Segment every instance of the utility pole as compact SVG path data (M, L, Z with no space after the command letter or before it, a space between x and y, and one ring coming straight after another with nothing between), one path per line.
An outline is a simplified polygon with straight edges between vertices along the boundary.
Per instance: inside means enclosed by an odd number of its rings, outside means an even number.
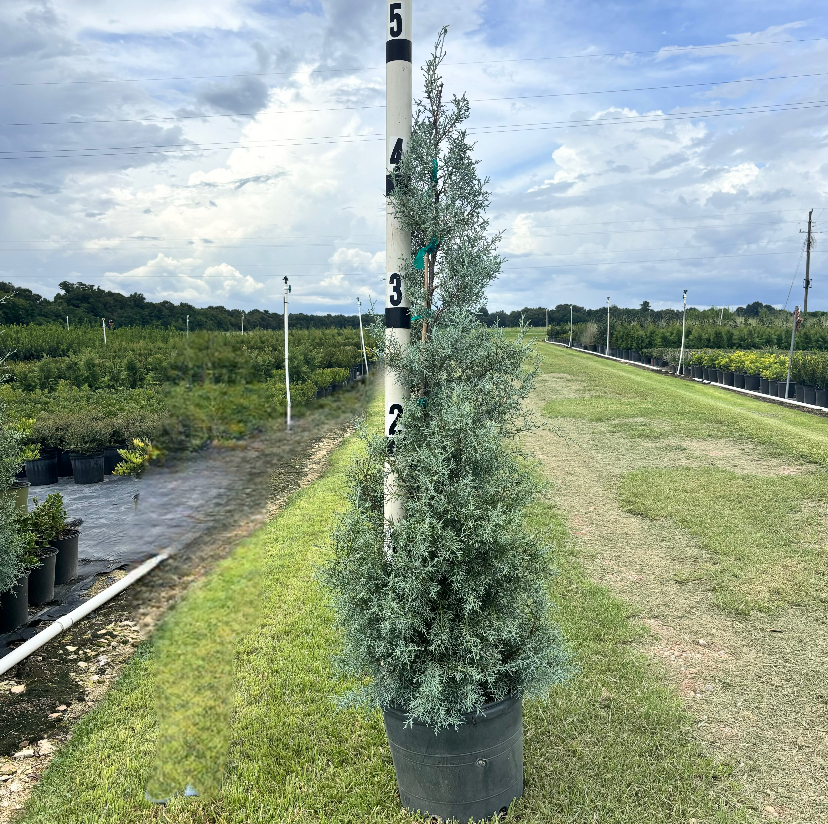
M570 329L569 348L573 347L572 346L573 330L573 307L571 304L570 309Z
M610 298L608 295L607 300L607 339L606 346L605 355L609 356L610 350Z
M284 275L284 359L285 371L286 393L286 416L287 428L291 429L292 424L291 417L291 401L289 371L288 325L289 303L289 296L291 288L288 282L288 277Z
M357 299L361 343L363 354L366 379L368 375L368 366L367 355L364 338L363 327L361 316L361 302L359 296Z
M386 197L394 190L394 174L410 141L412 125L412 0L386 0L384 24L386 31ZM410 303L401 274L411 255L411 234L400 225L390 203L386 200L386 276L385 327L386 343L404 347L410 345L411 331ZM406 397L405 387L390 368L385 370L385 434L390 454L394 449L393 437L401 431L401 418ZM404 503L397 491L394 476L387 472L384 491L385 551L389 555L393 552L391 534L395 524L405 517Z
M686 301L687 289L684 289L683 300L683 310L682 331L682 335L680 357L678 367L678 373L680 376L682 366L685 341L686 306Z
M785 399L788 400L789 394L792 359L794 348L795 334L801 321L799 306L796 306L793 313L792 330L791 342L790 346L788 367L785 394Z
M812 227L812 220L813 208L809 212L806 246L806 265L804 285L804 292L803 315L807 314L808 308L808 294L811 283L810 276L810 264L811 250L813 246Z

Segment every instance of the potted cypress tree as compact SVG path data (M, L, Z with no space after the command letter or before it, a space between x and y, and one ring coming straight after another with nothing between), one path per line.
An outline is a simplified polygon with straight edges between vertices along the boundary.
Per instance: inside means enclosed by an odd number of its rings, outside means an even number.
M490 237L485 212L490 200L462 124L470 117L466 95L447 100L439 73L446 32L443 28L424 70L425 98L417 103L411 140L397 170L391 202L402 225L412 233L411 259L402 273L411 300L412 344L403 349L386 341L381 325L373 330L386 365L408 389L393 444L363 431L366 449L350 470L350 507L342 514L333 537L334 554L324 572L344 642L338 660L345 673L362 685L347 698L382 708L403 806L446 819L479 820L499 812L523 793L522 698L542 694L569 674L566 646L552 618L548 584L551 568L550 546L527 530L525 514L540 486L516 437L530 424L523 406L537 372L537 358L521 335L515 340L478 320L486 289L501 269L497 235ZM383 518L384 489L390 473L405 505L405 519L390 525Z

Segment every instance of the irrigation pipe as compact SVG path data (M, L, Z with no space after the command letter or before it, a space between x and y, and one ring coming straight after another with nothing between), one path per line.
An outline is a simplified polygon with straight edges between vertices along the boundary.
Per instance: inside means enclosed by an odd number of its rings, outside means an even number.
M105 589L68 614L58 619L19 647L0 659L0 676L55 637L111 599L148 573L170 556L168 552L164 552L149 559L133 570L120 580Z

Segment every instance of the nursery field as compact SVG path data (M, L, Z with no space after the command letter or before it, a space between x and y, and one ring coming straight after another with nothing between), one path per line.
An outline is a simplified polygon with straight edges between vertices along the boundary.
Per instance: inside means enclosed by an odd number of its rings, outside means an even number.
M183 332L170 329L128 328L109 330L105 342L102 328L28 325L5 327L0 343L9 354L1 370L7 381L0 394L14 420L27 422L27 439L32 444L82 453L130 442L133 437L150 438L165 452L199 448L207 442L244 437L285 410L284 343L283 332L257 330L245 334L220 332ZM295 330L290 333L292 403L299 404L350 379L362 360L358 330Z
M531 512L532 527L556 546L558 574L553 584L556 616L572 649L577 673L543 700L526 703L526 793L506 820L544 822L817 822L826 820L826 709L822 668L827 654L825 562L825 473L828 466L828 421L539 343L542 372L532 400L540 425L529 442L549 483L548 497ZM417 820L401 812L380 715L337 708L331 697L343 689L329 661L337 642L328 605L316 578L336 512L345 506L346 467L361 444L352 436L333 454L327 474L289 499L285 508L186 596L149 643L142 646L114 689L78 725L37 786L21 822L402 822ZM202 797L177 797L161 810L144 799L144 790L170 780L198 782ZM181 752L179 731L188 724L199 745ZM372 404L368 427L381 428L380 399ZM227 702L215 701L216 684L234 684Z

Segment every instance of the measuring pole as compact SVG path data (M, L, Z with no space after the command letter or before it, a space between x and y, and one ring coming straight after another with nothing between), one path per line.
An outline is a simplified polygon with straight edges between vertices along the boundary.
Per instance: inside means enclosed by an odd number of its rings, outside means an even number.
M570 309L570 329L569 348L573 347L572 346L573 330L573 308L571 304Z
M186 336L188 340L189 334L189 315L187 315L186 318Z
M386 41L386 196L393 191L395 170L408 146L412 125L412 0L386 0L384 24ZM411 334L410 300L405 291L401 273L411 257L411 236L398 223L390 203L386 202L386 279L385 332L387 345L394 341L401 346L409 346ZM385 371L385 435L388 440L400 431L400 420L406 395L405 388L390 368ZM384 517L388 536L394 524L404 518L404 503L396 492L393 476L387 474L384 495ZM386 552L390 552L390 541L386 541ZM389 452L393 447L393 441L389 440Z
M719 324L721 327L723 320L723 315L724 307L722 307L720 315L720 320Z
M363 354L366 379L368 375L368 366L367 355L364 338L363 327L361 316L361 302L359 297L357 298L358 308L358 312L360 333L361 343Z
M608 295L607 300L607 338L605 354L609 357L610 351L610 298Z
M811 284L810 275L810 260L812 245L812 218L813 208L809 212L806 246L806 266L804 286L805 287L803 309L803 315L808 313L808 292Z
M546 330L545 337L547 341L548 339L548 325L549 327L548 318L548 308L546 308Z
M106 332L106 327L105 318L102 318L102 325L104 342L105 344L107 343Z
M687 289L685 289L683 296L683 310L682 331L682 335L680 356L677 373L680 375L682 366L685 341L686 306L686 301Z
M241 327L241 333L243 336L244 332L244 320L245 314L246 313L242 312Z
M67 330L68 332L70 327L69 322L69 316L66 316L66 324Z
M792 330L791 342L790 346L788 367L785 394L785 399L787 400L789 396L789 392L791 373L792 358L794 349L795 334L797 328L797 324L800 318L799 308L797 305L793 313Z
M288 277L284 275L284 359L285 371L286 393L286 416L287 428L290 429L292 425L291 418L291 402L289 372L288 328L289 299L290 287L288 283Z

